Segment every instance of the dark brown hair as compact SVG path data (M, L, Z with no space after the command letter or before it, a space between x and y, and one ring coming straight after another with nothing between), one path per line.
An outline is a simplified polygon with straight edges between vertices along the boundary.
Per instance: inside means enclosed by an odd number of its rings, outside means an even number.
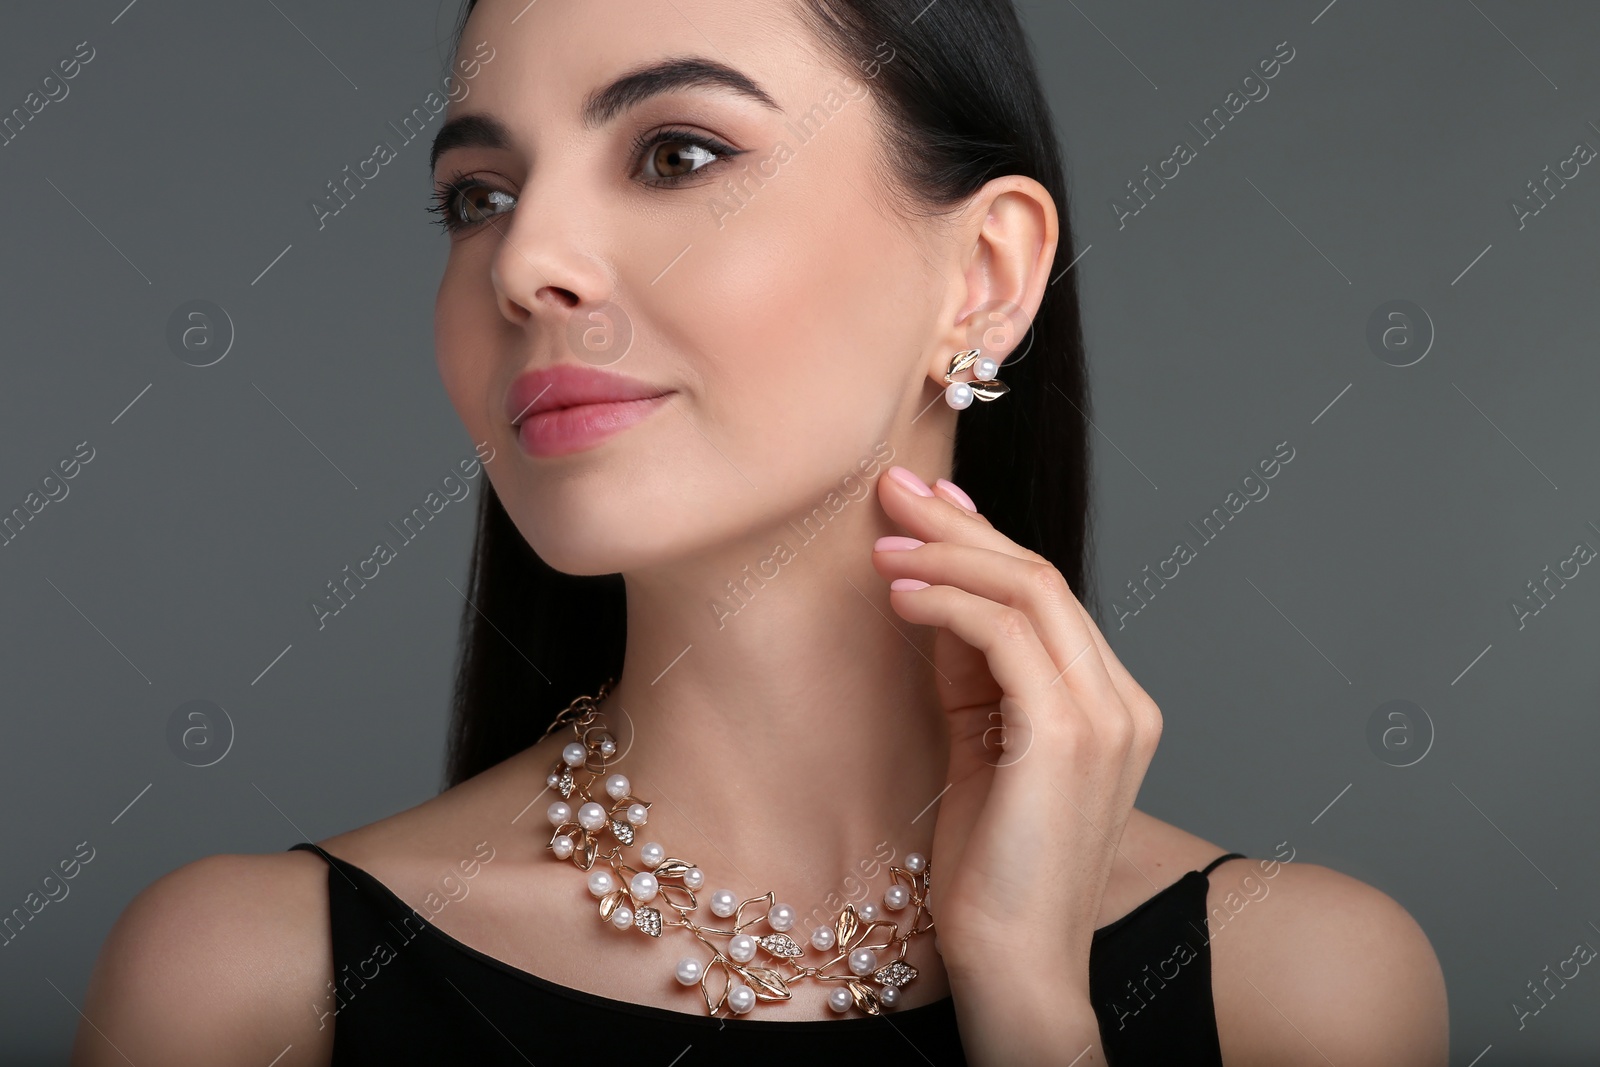
M895 189L908 205L933 216L965 199L995 177L1017 173L1039 181L1055 200L1060 218L1057 263L1071 263L1074 248L1060 150L1027 39L1011 0L794 0L826 50L850 71L860 70L886 117L881 134ZM446 771L447 785L455 785L535 743L560 709L621 672L626 638L622 576L572 576L554 570L535 554L516 528L485 478L462 622ZM1096 613L1090 579L1089 399L1075 273L1062 271L1047 288L1030 332L1005 361L1003 379L1013 391L995 402L976 403L960 415L952 474L998 530L1053 562L1091 613ZM466 0L455 34L454 51L477 0Z

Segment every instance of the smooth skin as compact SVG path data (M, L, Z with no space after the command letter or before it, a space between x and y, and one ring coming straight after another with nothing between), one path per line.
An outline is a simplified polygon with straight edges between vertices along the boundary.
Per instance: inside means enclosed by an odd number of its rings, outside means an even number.
M1227 850L1133 807L1160 732L1161 712L1125 670L1058 574L967 510L947 485L959 414L938 400L950 354L982 344L996 360L1011 354L1023 330L1001 340L980 308L1013 305L1025 330L1059 259L1057 205L1036 180L1002 175L940 219L904 218L881 165L882 116L871 95L839 97L845 73L813 43L787 0L586 0L581 5L482 0L463 34L463 56L486 40L494 51L443 118L488 115L505 125L507 144L459 146L441 155L434 177L468 176L481 217L451 235L434 317L440 380L469 437L495 449L484 470L521 534L550 565L572 574L622 574L627 587L627 663L601 711L635 731L620 769L653 801L648 835L703 866L710 882L750 897L774 888L805 915L850 892L866 857L929 853L942 957L916 938L905 1008L954 995L968 1058L975 1064L1103 1060L1086 997L1090 935ZM82 1007L73 1064L328 1065L334 1029L326 864L306 851L204 856L160 878L132 900L107 937ZM412 808L316 843L371 873L447 935L520 969L600 996L694 1013L704 1006L670 977L679 951L600 927L580 872L549 855L544 778L566 737L557 735ZM1224 1060L1232 1065L1445 1064L1446 994L1434 952L1410 915L1383 893L1334 871L1296 860L1212 940L1212 983ZM571 338L625 318L633 344L611 368L672 393L651 417L581 453L546 460L525 454L501 409L509 382L529 369L583 360ZM635 101L597 125L582 121L587 95L637 67L676 55L728 64L761 85L777 109L714 86L693 86ZM748 578L866 463L873 471L774 577ZM783 141L795 150L732 210L724 188ZM1225 915L1254 863L1235 859L1211 872L1208 904ZM437 907L439 875L481 850L494 849L459 899ZM636 147L667 128L714 137L733 153ZM761 1019L830 1019L815 991L757 1009ZM300 827L319 818L294 802L295 767L260 785ZM792 128L827 99L847 101L796 146ZM925 497L884 472L902 466L936 487ZM876 550L892 534L926 542L912 549ZM929 582L927 589L890 590L898 577ZM351 709L381 729L381 708ZM684 180L661 185L663 163Z

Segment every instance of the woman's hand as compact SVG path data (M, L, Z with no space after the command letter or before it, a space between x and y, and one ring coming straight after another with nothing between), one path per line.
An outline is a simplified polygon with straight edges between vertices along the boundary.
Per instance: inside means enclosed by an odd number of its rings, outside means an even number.
M1016 544L969 508L964 494L942 479L937 492L900 466L879 481L879 498L887 514L922 545L900 538L879 540L872 557L876 570L891 582L890 605L908 622L938 627L933 660L951 742L948 788L940 801L934 834L929 901L970 1058L1034 1063L1043 1043L1077 1041L1072 1049L1056 1044L1050 1060L1091 1043L1097 1050L1076 1063L1104 1062L1089 1000L1089 954L1102 900L1127 818L1160 737L1162 720L1156 704L1130 676L1054 565Z

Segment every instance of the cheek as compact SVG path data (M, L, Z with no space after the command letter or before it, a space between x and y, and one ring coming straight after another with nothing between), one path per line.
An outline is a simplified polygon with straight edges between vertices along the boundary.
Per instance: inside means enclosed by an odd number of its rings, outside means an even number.
M697 242L691 254L701 255L654 314L658 321L672 322L667 341L703 379L700 403L728 447L772 470L829 463L833 451L858 452L864 439L876 440L900 404L917 364L918 316L929 317L924 296L903 293L909 276L900 260L905 237L890 233L858 196L821 206L798 194L790 199L753 203L712 239Z
M492 363L484 354L490 351L492 325L486 325L484 313L476 307L481 301L461 279L461 272L452 267L447 269L437 294L434 315L434 341L436 361L442 384L458 416L475 439L483 439L490 420L488 401ZM489 314L498 314L491 306Z

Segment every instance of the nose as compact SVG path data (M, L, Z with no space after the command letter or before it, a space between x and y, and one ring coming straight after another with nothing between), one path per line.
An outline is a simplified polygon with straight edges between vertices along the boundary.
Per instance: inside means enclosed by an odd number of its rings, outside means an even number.
M591 243L593 230L580 225L574 213L536 213L521 199L510 214L510 224L501 228L500 243L490 262L490 274L498 308L505 319L515 325L530 326L543 319L546 325L560 327L577 307L605 303L615 286L610 272L585 244Z

